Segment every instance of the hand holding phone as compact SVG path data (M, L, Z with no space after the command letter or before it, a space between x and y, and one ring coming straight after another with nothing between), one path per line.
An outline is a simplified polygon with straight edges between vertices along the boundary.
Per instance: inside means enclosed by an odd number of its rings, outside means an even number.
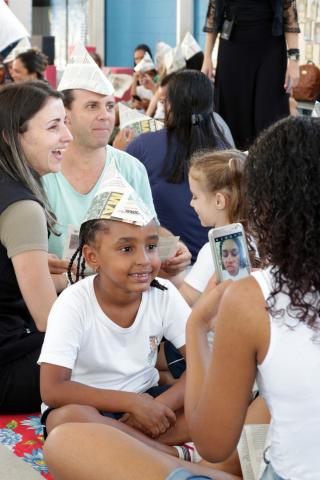
M211 229L209 232L209 240L213 257L217 279L219 283L226 280L237 280L245 277L250 274L250 263L247 245L245 237L245 233L243 227L239 222L222 227Z

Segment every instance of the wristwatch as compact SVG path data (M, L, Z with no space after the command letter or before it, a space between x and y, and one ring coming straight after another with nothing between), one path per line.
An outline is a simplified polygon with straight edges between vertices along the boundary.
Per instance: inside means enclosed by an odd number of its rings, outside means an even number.
M289 60L297 61L298 62L300 58L300 50L296 48L292 48L287 50L287 55Z

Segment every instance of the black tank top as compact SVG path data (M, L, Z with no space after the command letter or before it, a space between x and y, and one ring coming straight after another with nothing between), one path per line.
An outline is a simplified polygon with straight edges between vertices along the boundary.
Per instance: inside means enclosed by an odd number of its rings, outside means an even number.
M226 0L226 11L228 20L233 18L237 25L247 25L254 24L269 23L273 21L274 13L271 2L270 0Z
M5 248L0 241L0 365L10 362L32 351L41 346L44 334L38 331L32 318L22 297L15 274L14 268ZM37 200L33 194L25 187L5 175L0 174L0 215L9 205L22 200Z

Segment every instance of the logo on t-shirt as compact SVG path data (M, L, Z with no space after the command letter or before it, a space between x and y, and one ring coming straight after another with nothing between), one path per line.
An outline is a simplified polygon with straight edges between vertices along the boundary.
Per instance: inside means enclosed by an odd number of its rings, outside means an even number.
M157 356L158 345L157 338L156 336L150 336L149 339L150 350L148 356L148 363L151 367L151 365L155 365Z

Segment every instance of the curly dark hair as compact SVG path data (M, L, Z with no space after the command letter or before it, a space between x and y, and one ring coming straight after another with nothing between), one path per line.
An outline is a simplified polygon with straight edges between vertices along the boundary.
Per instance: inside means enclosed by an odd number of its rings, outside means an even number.
M72 257L69 263L68 272L67 271L69 281L71 284L75 283L81 279L85 278L85 271L86 265L85 258L83 255L83 248L85 244L90 244L94 243L97 232L101 231L108 232L109 228L108 224L110 220L99 219L94 220L90 220L83 223L80 228L79 237L79 245ZM165 286L160 284L156 279L153 279L149 286L155 287L161 290L168 290ZM72 269L75 262L77 267L76 270L75 281L73 280L72 273Z
M288 117L271 126L261 134L250 149L245 168L245 178L248 213L257 242L260 255L265 258L272 267L275 284L267 303L270 313L280 319L284 311L275 309L276 295L281 292L286 292L290 298L287 314L313 328L318 334L320 330L318 318L320 311L320 189L320 119L308 117Z

